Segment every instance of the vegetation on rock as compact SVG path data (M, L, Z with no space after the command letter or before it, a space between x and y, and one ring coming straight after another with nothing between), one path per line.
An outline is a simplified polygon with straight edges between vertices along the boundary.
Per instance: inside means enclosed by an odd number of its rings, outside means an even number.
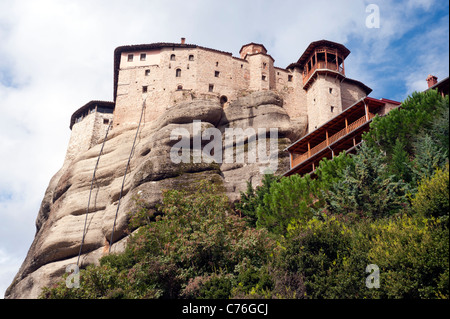
M249 182L247 191L241 194L241 201L233 207L219 185L202 180L188 189L166 191L156 213L149 211L140 199L136 197L136 208L130 217L130 230L135 229L124 252L103 257L98 267L92 265L81 271L81 288L67 288L64 281L42 290L41 298L449 298L449 205L448 118L449 100L431 90L423 93L415 93L404 101L401 108L391 111L387 116L375 118L363 144L355 155L340 154L332 161L322 160L313 177L296 175L286 178L265 175L261 186L254 188ZM366 288L366 267L375 263L380 269L380 288Z

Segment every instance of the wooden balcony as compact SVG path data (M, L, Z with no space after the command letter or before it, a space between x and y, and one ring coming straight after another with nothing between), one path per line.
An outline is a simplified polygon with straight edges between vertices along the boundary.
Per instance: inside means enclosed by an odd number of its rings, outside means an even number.
M367 117L366 114L352 123L347 125L342 129L338 132L328 137L320 143L313 147L309 149L306 153L302 154L294 153L292 155L292 161L291 165L294 167L302 163L308 159L312 157L334 143L357 129L375 117L376 115L369 112Z
M345 74L344 67L331 62L324 61L320 61L310 67L306 68L303 72L303 85L306 85L316 70L330 70L336 72L345 76Z

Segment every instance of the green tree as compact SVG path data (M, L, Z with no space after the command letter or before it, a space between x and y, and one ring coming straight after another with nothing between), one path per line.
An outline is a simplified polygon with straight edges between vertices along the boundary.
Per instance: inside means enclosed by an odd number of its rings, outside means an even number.
M272 185L278 181L278 177L276 177L272 174L264 174L261 186L254 188L251 182L247 182L247 188L246 192L241 192L241 197L239 202L235 206L238 212L246 217L249 225L256 228L257 218L257 208L262 205L264 205L264 196L269 193Z
M419 184L418 191L412 201L412 207L415 212L425 218L440 218L446 220L448 224L449 210L449 164L447 163L444 169L437 169L434 175L430 178L426 178Z
M436 115L441 113L443 109L448 108L449 99L447 95L444 99L436 90L431 90L424 92L415 92L401 103L401 107L390 111L387 116L374 118L370 126L370 131L363 135L363 139L367 142L370 147L386 153L389 158L398 139L404 146L409 155L413 153L413 147L412 142L414 137L423 129L429 129Z
M353 157L353 165L347 167L344 172L344 176L332 185L328 191L322 189L326 203L326 209L333 214L357 214L363 216L376 218L391 215L406 205L407 201L406 192L409 190L407 184L401 181L397 181L387 170L384 155L363 143L359 149L358 154Z

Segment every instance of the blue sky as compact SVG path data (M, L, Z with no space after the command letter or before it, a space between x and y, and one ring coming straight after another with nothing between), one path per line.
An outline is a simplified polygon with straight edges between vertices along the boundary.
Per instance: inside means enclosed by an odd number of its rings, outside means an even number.
M72 113L90 100L112 100L113 84L113 50L120 45L160 42L177 42L184 36L187 42L230 52L237 57L241 45L251 42L263 43L275 60L275 66L284 67L298 59L311 41L326 39L344 44L352 52L345 62L346 76L363 82L373 89L372 97L402 100L414 91L427 89L426 78L430 73L442 80L449 74L449 3L441 0L381 1L349 0L344 1L258 0L233 0L223 1L201 0L176 0L168 1L152 0L0 0L0 257L0 297L11 282L21 264L34 237L36 216L46 188L51 178L62 165L70 135L69 122ZM365 23L369 14L365 10L370 3L378 6L380 15L380 28L368 28Z

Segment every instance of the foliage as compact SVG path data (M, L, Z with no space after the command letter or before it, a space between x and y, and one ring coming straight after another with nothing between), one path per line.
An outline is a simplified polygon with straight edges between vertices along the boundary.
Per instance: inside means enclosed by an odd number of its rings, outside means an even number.
M249 182L234 210L223 192L223 187L203 181L190 184L186 190L165 190L161 204L154 212L141 198L135 197L135 207L130 214L130 229L134 231L124 252L103 257L99 266L92 265L81 271L81 289L68 289L63 281L42 291L41 298L320 298L449 298L449 231L448 96L444 99L433 91L413 94L398 108L381 118L376 117L364 142L354 156L343 153L331 160L323 159L313 175L294 175L287 178L265 175L261 186L254 188ZM366 267L375 263L380 269L380 288L366 288Z
M376 297L385 298L448 298L449 292L448 288L449 274L449 236L448 227L442 227L437 219L422 220L419 218L403 217L378 222L371 225L372 233L368 257L371 263L378 265L380 269L380 289L374 292Z
M257 226L267 228L271 233L278 234L283 234L291 221L301 219L307 221L315 215L323 205L324 201L323 194L319 191L322 189L328 189L331 185L339 180L343 177L344 168L352 165L353 159L345 153L341 153L340 155L331 160L324 158L320 163L318 168L315 173L317 177L313 179L310 175L303 176L293 175L287 178L283 178L276 183L272 183L264 194L263 201L259 200L256 206L257 218Z
M253 227L256 226L257 218L257 207L263 204L265 194L269 193L271 186L275 184L279 179L272 174L265 174L262 180L262 184L254 189L251 182L247 182L247 188L246 192L241 192L241 197L240 202L237 203L235 207L242 214L247 217L248 224Z
M385 151L389 157L396 143L397 139L404 145L407 152L412 154L412 143L413 137L417 135L421 130L430 128L432 122L436 115L440 113L449 104L448 96L444 98L435 90L430 90L425 92L415 92L402 103L401 107L390 111L388 116L374 118L371 124L371 130L363 136L369 146L380 151Z
M356 221L348 218L328 216L322 220L313 219L306 224L291 224L289 228L289 240L285 251L283 251L281 260L285 261L284 266L291 273L302 273L305 279L306 294L308 298L428 298L448 297L448 244L448 228L442 228L437 220L422 220L405 216L371 221L366 219ZM368 289L365 285L366 274L364 270L368 264L377 264L380 269L380 289Z
M437 169L435 173L431 178L425 179L419 185L417 194L412 200L412 207L416 213L425 218L440 218L444 220L448 223L449 211L449 164L447 163L444 169Z
M322 190L325 194L326 208L329 212L336 214L354 214L377 218L394 214L407 204L407 200L406 193L408 189L407 185L401 181L397 181L387 170L385 162L384 156L380 153L363 143L358 152L353 158L353 165L346 166L342 178L333 184L328 191Z
M248 227L245 221L232 212L227 198L216 185L204 181L199 183L197 189L193 192L171 190L164 193L158 217L139 228L132 236L124 253L106 256L100 260L100 266L90 266L80 273L82 289L67 289L63 283L56 287L44 290L42 297L51 298L65 297L74 298L106 298L110 297L133 298L228 297L231 292L230 284L236 282L240 270L250 266L257 270L268 262L276 248L275 242L269 239L265 230L258 230ZM195 289L194 283L202 283L201 287ZM141 209L136 209L142 215Z

